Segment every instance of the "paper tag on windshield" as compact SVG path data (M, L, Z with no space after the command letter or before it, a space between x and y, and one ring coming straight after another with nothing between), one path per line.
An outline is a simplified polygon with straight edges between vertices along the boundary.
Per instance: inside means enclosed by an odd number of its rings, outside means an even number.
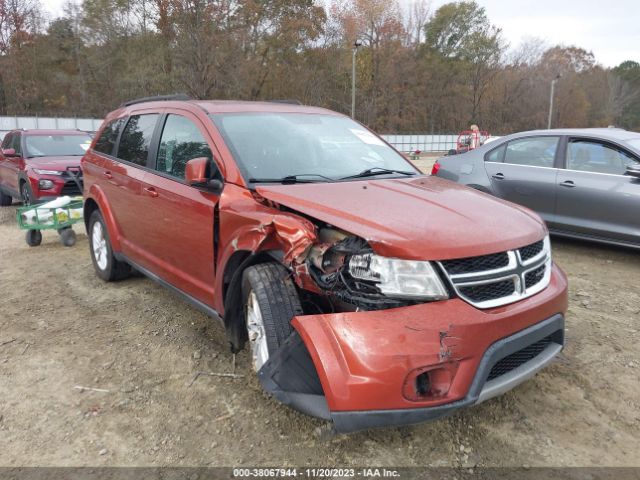
M374 145L378 145L383 146L384 142L377 137L372 133L368 131L364 130L356 129L349 129L355 135L363 142L367 144Z

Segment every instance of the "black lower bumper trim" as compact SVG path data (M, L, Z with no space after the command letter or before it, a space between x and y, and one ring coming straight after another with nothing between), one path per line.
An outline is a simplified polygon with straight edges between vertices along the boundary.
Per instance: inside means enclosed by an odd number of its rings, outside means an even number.
M502 359L552 334L554 342L564 346L564 318L562 314L557 314L552 317L496 342L489 347L483 356L469 391L466 397L458 401L443 405L425 408L388 410L348 411L331 411L331 417L337 431L344 433L379 427L409 425L434 420L452 414L458 409L478 403L482 389L493 366Z

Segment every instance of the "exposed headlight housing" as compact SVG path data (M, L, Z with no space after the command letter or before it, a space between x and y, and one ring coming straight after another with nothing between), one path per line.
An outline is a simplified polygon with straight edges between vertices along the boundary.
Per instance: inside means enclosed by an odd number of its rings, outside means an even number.
M430 261L421 261L407 260L383 257L372 253L352 255L349 261L349 273L354 278L374 283L380 292L390 297L430 300L441 300L449 298L448 292Z
M59 176L63 175L63 171L52 170L48 170L33 168L33 170L36 174L43 175L54 175Z

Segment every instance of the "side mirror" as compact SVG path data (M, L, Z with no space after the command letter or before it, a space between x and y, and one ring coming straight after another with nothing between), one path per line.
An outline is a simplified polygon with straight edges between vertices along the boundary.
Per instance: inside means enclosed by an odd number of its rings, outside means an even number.
M16 156L16 152L15 149L11 148L5 148L7 149L2 149L2 154L7 157L14 157Z
M213 163L208 157L199 157L190 160L186 163L185 172L185 180L188 185L199 188L204 188L218 193L223 187L223 183L218 179L212 178Z
M626 173L626 175L631 176L636 178L640 178L640 164L634 164L627 166Z

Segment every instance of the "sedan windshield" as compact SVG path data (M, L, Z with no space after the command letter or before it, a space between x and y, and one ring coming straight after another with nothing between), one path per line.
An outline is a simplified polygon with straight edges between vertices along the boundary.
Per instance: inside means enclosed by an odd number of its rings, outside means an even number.
M91 143L91 139L89 135L29 135L25 137L26 155L28 157L63 156L82 156L87 150Z
M397 177L418 174L415 168L403 157L367 129L350 119L335 115L284 113L234 113L210 115L223 136L243 174L249 182L321 182L378 176Z

